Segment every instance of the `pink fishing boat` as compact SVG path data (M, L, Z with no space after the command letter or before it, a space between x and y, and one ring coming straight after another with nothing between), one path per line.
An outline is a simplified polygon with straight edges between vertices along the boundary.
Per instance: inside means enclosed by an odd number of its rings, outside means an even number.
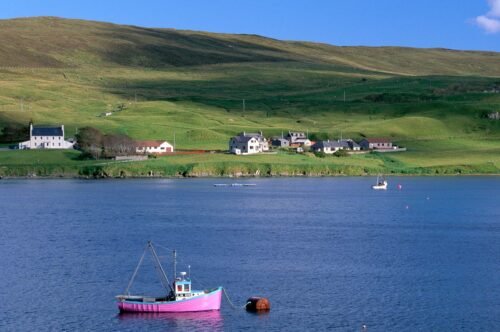
M161 264L155 249L149 241L125 291L125 295L116 295L119 311L124 312L158 313L165 312L194 312L216 310L220 309L223 288L219 287L207 290L193 290L190 276L185 272L181 272L177 277L176 268L176 253L174 249L174 283L170 282ZM151 253L157 269L160 273L161 277L161 281L168 293L164 296L156 297L146 296L130 295L129 290L133 282L148 249Z

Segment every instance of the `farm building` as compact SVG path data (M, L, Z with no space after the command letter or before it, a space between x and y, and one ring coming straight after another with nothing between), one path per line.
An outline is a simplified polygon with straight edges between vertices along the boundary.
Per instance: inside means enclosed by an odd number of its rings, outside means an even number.
M174 148L169 142L162 140L145 140L141 141L136 141L136 153L143 154L161 154L170 153L174 152Z

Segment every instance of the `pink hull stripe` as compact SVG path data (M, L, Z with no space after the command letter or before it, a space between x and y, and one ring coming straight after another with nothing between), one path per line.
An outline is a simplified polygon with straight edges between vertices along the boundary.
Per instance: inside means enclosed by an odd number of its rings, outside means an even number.
M149 303L130 301L119 301L118 306L121 312L191 312L200 311L219 310L221 303L222 287L219 287L218 289L210 293L190 299L178 301L174 301L153 303Z

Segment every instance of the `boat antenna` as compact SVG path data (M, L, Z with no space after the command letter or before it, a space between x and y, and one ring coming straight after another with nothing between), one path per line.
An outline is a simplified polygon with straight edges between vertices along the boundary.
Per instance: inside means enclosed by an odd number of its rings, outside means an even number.
M190 273L191 265L188 265L188 276L190 279Z
M153 256L157 269L159 269L161 273L161 275L160 279L163 285L166 289L170 288L170 289L173 293L174 291L162 266L158 256L155 250L151 241L148 241L148 246ZM166 284L165 286L165 282L166 280Z

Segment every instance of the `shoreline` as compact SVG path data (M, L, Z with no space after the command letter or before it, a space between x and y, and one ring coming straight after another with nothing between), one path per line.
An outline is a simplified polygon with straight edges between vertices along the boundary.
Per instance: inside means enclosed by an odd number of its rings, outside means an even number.
M244 180L255 179L275 179L279 178L284 179L301 179L307 178L311 179L318 178L364 178L375 177L381 174L350 175L349 174L339 174L335 175L287 175L251 176L219 176L215 175L199 176L190 175L190 176L118 176L114 177L110 176L99 177L85 176L58 176L54 175L44 176L0 176L0 181L5 180L7 181L12 180L104 180L102 181L111 180L177 180L200 179ZM462 177L500 177L500 173L478 173L456 174L405 174L381 173L386 177L392 177L396 178L407 177Z

